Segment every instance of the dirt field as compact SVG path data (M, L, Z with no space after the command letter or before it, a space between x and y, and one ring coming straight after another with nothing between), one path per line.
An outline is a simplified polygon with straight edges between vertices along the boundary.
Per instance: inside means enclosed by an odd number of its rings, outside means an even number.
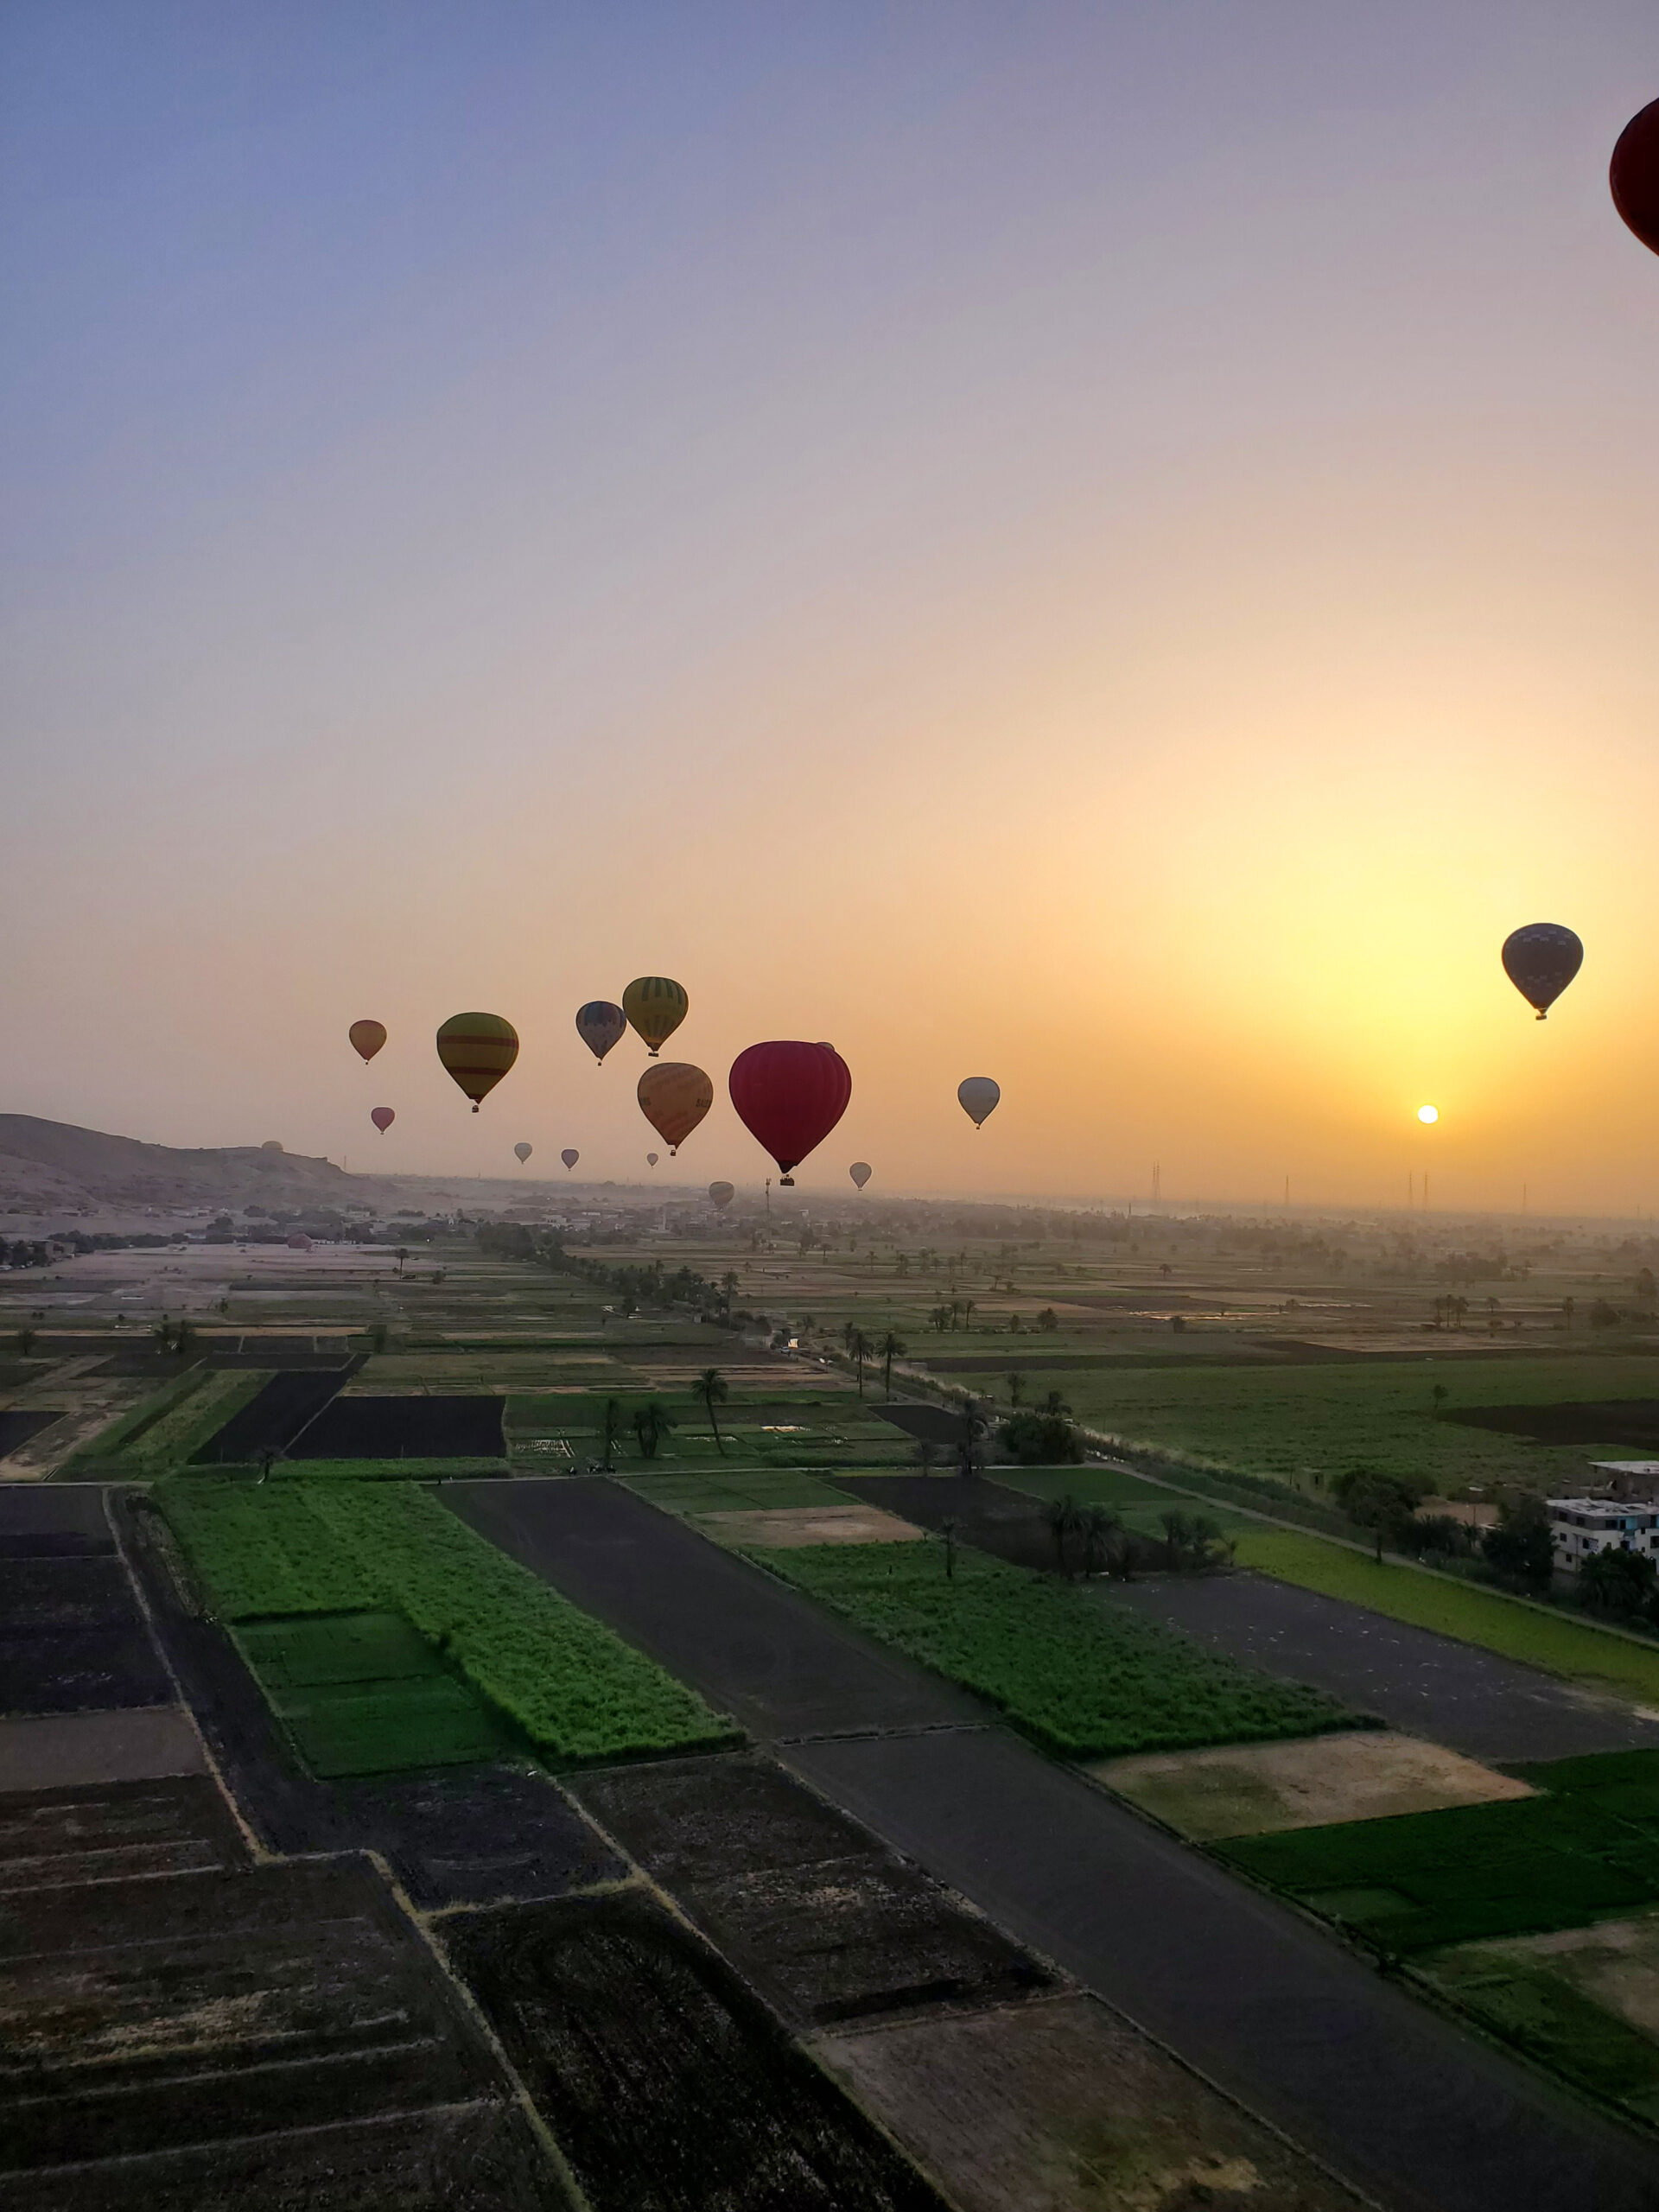
M245 1845L216 1786L205 1777L192 1776L142 1783L53 1789L0 1796L0 1891L33 1892L92 1882L235 1867L246 1862Z
M1098 1780L1190 1837L1199 1840L1380 1817L1534 1795L1528 1784L1434 1745L1389 1732L1356 1732L1347 1736L1185 1753L1147 1755L1101 1762L1089 1770Z
M752 1545L767 1548L784 1548L822 1545L920 1541L926 1532L912 1523L879 1509L855 1507L822 1510L809 1509L723 1511L687 1516L718 1540L737 1546Z
M1462 1956L1473 1956L1477 1952L1535 1962L1560 1976L1581 1994L1659 2041L1659 1913L1497 1943L1465 1947Z
M16 1714L104 1710L165 1704L172 1700L172 1688L157 1658L120 1561L107 1554L0 1557L0 1713Z
M480 2003L568 2155L594 2212L944 2212L939 2199L857 2108L785 2036L721 1960L650 1900L637 1894L451 1916L440 1923L441 1940Z
M1055 1563L1053 1540L1041 1519L1039 1500L990 1479L944 1475L842 1477L836 1484L849 1496L907 1517L933 1531L948 1517L956 1522L961 1539L1014 1565L1038 1571L1052 1570Z
M963 2212L1192 2212L1202 2205L1247 2212L1351 2212L1358 2201L1086 1997L1071 1996L975 2017L905 2024L821 2037L814 2047L948 2190Z
M183 1712L174 1705L122 1712L36 1716L0 1720L0 1792L137 1781L201 1771L204 1764L200 1741Z
M920 2008L1004 2003L1054 1986L1050 1972L948 1893L765 1758L734 1754L583 1776L574 1785L579 1797L789 2020L802 2027Z

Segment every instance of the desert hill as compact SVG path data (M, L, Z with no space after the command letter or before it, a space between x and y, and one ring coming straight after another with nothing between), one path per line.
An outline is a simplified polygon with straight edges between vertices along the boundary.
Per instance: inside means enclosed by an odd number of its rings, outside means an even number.
M289 1209L374 1199L366 1178L351 1178L331 1162L261 1146L192 1149L174 1148L27 1116L0 1114L0 1209L35 1211L105 1206L242 1206L251 1203Z

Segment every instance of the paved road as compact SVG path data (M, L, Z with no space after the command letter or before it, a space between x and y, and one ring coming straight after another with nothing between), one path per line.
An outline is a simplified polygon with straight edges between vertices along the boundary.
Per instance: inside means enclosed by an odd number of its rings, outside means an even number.
M1321 1932L996 1727L978 1724L971 1702L823 1616L810 1603L610 1483L558 1480L446 1484L440 1494L475 1526L766 1737L785 1738L785 1762L940 1878L950 1884L1381 2201L1412 2212L1657 2212L1659 2154L1406 1997Z

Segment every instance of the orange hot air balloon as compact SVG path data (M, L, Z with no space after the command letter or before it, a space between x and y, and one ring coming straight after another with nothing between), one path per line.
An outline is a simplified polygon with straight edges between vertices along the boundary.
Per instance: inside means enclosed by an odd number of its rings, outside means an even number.
M657 976L635 978L623 993L622 1006L626 1019L646 1044L652 1058L684 1019L690 1004L686 992L676 981Z
M388 1033L384 1025L377 1020L365 1019L355 1021L349 1027L348 1039L365 1064L372 1059L386 1043Z
M370 1117L373 1124L383 1135L396 1118L395 1110L387 1106L380 1106L372 1109Z
M671 1156L708 1114L713 1102L713 1084L705 1071L690 1064L660 1063L642 1073L636 1090L641 1110L653 1128L670 1146Z
M518 1053L518 1038L512 1026L501 1016L477 1012L452 1016L437 1032L436 1045L440 1062L472 1103L476 1114L482 1100L512 1067Z

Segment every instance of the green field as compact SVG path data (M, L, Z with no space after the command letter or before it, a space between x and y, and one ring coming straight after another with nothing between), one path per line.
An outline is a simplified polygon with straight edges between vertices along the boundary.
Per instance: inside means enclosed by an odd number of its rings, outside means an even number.
M477 1535L416 1484L291 1482L258 1485L177 1477L158 1487L157 1497L219 1613L234 1621L317 1611L394 1610L439 1649L464 1678L554 1761L567 1764L730 1742L738 1732L693 1693Z
M1659 2120L1659 2045L1636 2027L1582 1993L1554 1962L1515 1956L1494 1946L1475 1944L1446 1951L1413 1962L1417 1972L1492 2033L1586 2090L1651 2122Z
M400 1616L383 1613L334 1614L289 1621L245 1624L235 1634L244 1657L308 1767L325 1778L479 1760L498 1755L509 1745L508 1732L478 1694L448 1673L436 1652Z
M738 1466L832 1468L845 1465L896 1466L907 1459L912 1440L850 1393L804 1393L794 1397L778 1389L761 1395L735 1392L719 1407L720 1441L716 1443L701 1401L683 1388L653 1389L640 1382L610 1393L587 1391L514 1395L508 1399L505 1427L519 1459L540 1456L551 1470L555 1455L537 1452L537 1446L556 1441L569 1446L569 1463L599 1459L605 1398L617 1396L624 1425L612 1455L615 1467L632 1473L640 1470ZM664 1407L677 1426L660 1440L654 1459L642 1454L632 1423L634 1412L651 1400Z
M727 1511L815 1508L824 1509L849 1508L854 1502L843 1492L804 1472L750 1470L723 1474L712 1469L706 1472L632 1473L624 1478L624 1486L654 1504L677 1515L701 1515Z
M81 1474L107 1479L118 1474L145 1480L184 1465L270 1378L268 1372L248 1370L215 1370L196 1365L173 1377L137 1407L103 1429L77 1452L63 1475Z
M1422 1361L1239 1367L1061 1370L1039 1379L1062 1391L1079 1421L1126 1446L1185 1456L1313 1492L1357 1463L1427 1481L1443 1496L1474 1484L1511 1484L1539 1488L1583 1478L1591 1446L1541 1445L1437 1418L1430 1392L1437 1382L1448 1391L1446 1408L1659 1397L1659 1357L1641 1354L1436 1361L1427 1349ZM988 1389L1001 1390L1001 1377L988 1367L982 1379Z
M1553 1611L1456 1579L1391 1560L1379 1565L1368 1554L1299 1532L1243 1522L1229 1532L1236 1544L1237 1564L1480 1647L1570 1680L1646 1701L1659 1702L1659 1645L1649 1645L1597 1627L1584 1619Z
M811 1547L747 1554L874 1633L993 1702L1024 1732L1063 1756L1079 1758L1304 1736L1363 1723L1319 1693L1254 1672L1172 1631L1100 1601L1081 1587L1032 1576L982 1553L959 1550L953 1580L946 1580L937 1543Z

